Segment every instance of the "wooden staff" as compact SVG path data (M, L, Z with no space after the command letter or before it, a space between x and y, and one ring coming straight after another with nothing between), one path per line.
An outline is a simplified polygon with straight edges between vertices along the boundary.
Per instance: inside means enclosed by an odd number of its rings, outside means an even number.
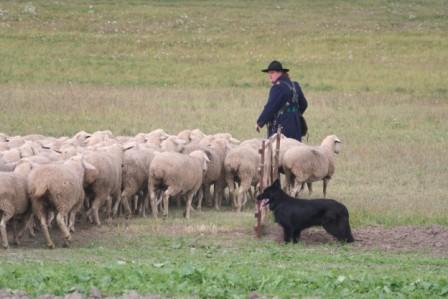
M278 171L279 161L280 146L281 132L281 128L279 128L275 137L276 142L275 155L272 146L272 141L274 138L262 141L261 149L259 149L260 159L259 171L260 175L259 188L259 195L263 192L266 187L267 180L268 181L272 182L279 177ZM261 238L262 231L262 227L266 213L267 208L262 206L261 202L257 200L255 217L257 218L257 224L255 228L256 234L258 238ZM269 163L265 160L267 146L269 149ZM268 177L266 177L266 167L267 163L269 167Z
M264 175L265 159L264 154L266 145L266 141L264 139L262 142L261 148L259 149L259 153L261 157L259 168L260 177L259 188L260 192L264 191L265 186L264 185ZM256 234L259 239L261 236L261 231L262 209L261 202L257 200L255 217L257 218L257 224L255 228Z

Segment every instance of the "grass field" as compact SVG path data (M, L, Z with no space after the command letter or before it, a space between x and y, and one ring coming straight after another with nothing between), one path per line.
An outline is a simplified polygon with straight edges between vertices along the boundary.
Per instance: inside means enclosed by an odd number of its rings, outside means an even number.
M291 76L301 83L310 106L305 115L310 127L309 143L318 144L327 135L336 133L344 142L343 152L338 156L336 173L329 186L329 196L344 202L351 212L351 222L356 229L371 225L424 227L431 224L448 225L448 38L448 6L446 1L202 1L77 1L0 1L0 131L12 135L39 133L55 136L70 135L80 130L110 129L116 134L132 135L161 127L170 133L197 127L208 133L229 132L241 139L259 136L254 129L255 121L265 102L269 86L262 69L273 59L278 59L291 69ZM401 254L372 250L360 251L349 246L321 245L280 246L275 242L253 240L249 234L237 237L218 232L207 238L207 232L169 233L154 230L154 223L149 219L132 222L133 234L120 233L115 226L99 240L81 237L72 249L59 249L53 252L37 249L44 244L0 252L0 288L24 289L33 294L53 293L60 294L76 289L86 291L94 284L107 294L118 294L132 288L142 293L189 297L243 297L253 290L265 295L339 297L414 297L419 298L447 296L448 266L445 259L420 252ZM179 224L192 228L202 223L231 231L251 228L253 220L251 213L198 215L190 224L174 218L160 225L174 230ZM320 196L320 184L316 184L314 196Z

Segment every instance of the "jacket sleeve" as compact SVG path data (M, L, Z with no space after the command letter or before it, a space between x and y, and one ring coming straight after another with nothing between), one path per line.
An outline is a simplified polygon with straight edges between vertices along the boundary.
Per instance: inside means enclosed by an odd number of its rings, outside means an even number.
M257 123L261 128L268 122L274 119L276 113L280 110L287 100L287 97L284 96L285 90L281 85L275 85L271 87L268 100L262 112L258 118Z
M299 110L302 115L308 107L308 105L307 101L300 86L298 82L296 82L295 81L298 93L298 100Z

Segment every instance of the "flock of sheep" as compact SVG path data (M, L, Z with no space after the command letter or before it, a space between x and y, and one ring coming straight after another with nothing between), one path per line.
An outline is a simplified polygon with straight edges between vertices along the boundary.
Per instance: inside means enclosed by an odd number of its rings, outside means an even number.
M228 133L206 135L198 129L183 131L176 135L169 135L160 128L149 133L141 133L133 137L125 136L115 136L109 131L98 131L92 134L81 131L71 137L49 137L41 135L14 136L0 135L0 231L3 247L8 249L7 225L14 230L14 243L18 244L25 231L33 235L38 222L50 249L55 247L48 229L55 220L64 237L64 245L69 246L78 216L83 215L92 223L100 226L102 216L108 220L122 213L128 218L135 213L145 214L150 209L156 219L160 208L164 216L168 215L169 199L186 200L184 217L189 218L192 208L192 202L196 200L196 209L201 210L202 200L218 209L227 202L239 212L253 195L259 180L260 146L263 139L251 139L240 142ZM295 196L306 182L311 193L311 182L323 180L325 196L327 183L333 174L335 156L339 151L340 140L333 134L325 138L320 146L310 146L282 136L280 140L280 151L279 168L285 175L287 190ZM22 229L16 230L16 223L22 223Z

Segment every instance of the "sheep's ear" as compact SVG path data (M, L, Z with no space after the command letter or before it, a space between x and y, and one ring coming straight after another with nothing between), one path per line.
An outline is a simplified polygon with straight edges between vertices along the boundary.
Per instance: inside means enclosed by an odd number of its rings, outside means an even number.
M174 140L176 144L181 145L183 145L187 143L187 141L183 139L179 138L177 138Z
M97 177L99 173L99 171L96 167L89 163L83 160L83 162L82 162L85 169L85 176L84 180L89 183L93 183Z
M82 160L83 165L85 169L90 170L96 170L96 167L90 163L85 161L86 160Z
M234 144L238 144L241 142L237 139L232 137L231 139L230 137L230 142Z
M336 142L334 143L342 143L342 142L339 138L335 137L334 141Z
M133 148L137 146L137 142L133 141L132 141L125 143L123 146L123 150L125 151Z
M202 164L203 171L207 171L208 165L208 164L210 161L210 159L208 158L206 153L204 151L203 155L204 159L203 160L203 166Z

